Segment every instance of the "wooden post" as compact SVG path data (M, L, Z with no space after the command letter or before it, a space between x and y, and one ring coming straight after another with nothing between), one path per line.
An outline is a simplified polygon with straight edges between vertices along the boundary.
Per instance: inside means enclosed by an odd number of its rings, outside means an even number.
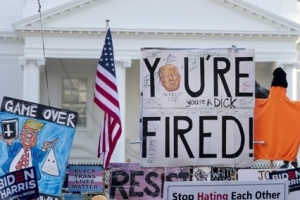
M274 167L274 163L272 159L270 162L270 168L273 169Z

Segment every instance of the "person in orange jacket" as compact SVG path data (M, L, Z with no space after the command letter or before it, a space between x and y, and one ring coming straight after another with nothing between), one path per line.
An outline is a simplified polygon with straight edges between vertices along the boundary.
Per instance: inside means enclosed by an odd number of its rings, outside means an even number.
M288 85L286 77L286 74L282 68L276 68L273 73L273 79L271 84L271 88L277 88L275 87L286 89ZM265 99L269 98L269 90L266 89L262 87L256 82L255 85L255 98L260 98ZM283 168L288 168L290 161L284 160L284 164L280 167ZM291 162L292 166L296 168L298 167L298 162L296 157L295 161ZM286 98L288 101L290 100L286 97Z

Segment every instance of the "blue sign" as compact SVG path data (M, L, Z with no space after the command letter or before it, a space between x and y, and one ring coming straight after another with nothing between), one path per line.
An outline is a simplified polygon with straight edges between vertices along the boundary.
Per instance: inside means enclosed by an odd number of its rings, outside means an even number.
M51 196L60 196L63 183L66 173L70 151L72 146L78 115L77 113L52 107L7 97L4 97L1 107L0 118L1 127L0 134L0 176L11 172L30 167L35 167L40 194L41 193Z
M39 197L39 190L36 175L35 167L31 167L29 168L23 169L9 173L6 174L0 177L0 199L3 200L24 199L30 199Z
M300 168L295 168L293 169L283 170L277 171L273 171L269 173L270 179L277 180L284 179L289 180L289 192L292 192L300 190Z

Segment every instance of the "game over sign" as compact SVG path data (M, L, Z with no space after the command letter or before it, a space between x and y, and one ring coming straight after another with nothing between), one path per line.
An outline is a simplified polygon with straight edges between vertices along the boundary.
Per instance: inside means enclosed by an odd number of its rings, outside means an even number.
M0 120L0 136L1 141L0 150L1 154L0 161L0 176L33 166L35 168L39 191L43 195L60 197L63 181L67 171L68 159L71 149L78 117L78 113L71 111L26 101L8 97L4 97L1 105Z

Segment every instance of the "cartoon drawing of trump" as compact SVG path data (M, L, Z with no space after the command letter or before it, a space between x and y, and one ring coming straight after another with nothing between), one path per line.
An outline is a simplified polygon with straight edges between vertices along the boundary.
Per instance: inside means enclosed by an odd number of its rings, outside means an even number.
M36 145L38 133L39 133L45 124L33 119L27 119L23 125L20 136L20 142L12 142L18 138L18 136L8 139L4 138L2 134L0 135L0 139L7 143L8 159L3 165L2 168L5 173L11 172L22 169L30 167L35 166L37 179L40 179L41 177L38 164L42 162L45 157L47 153L47 150L51 144L52 148L55 144L56 140L52 141L48 141L44 142L42 149L37 148Z

